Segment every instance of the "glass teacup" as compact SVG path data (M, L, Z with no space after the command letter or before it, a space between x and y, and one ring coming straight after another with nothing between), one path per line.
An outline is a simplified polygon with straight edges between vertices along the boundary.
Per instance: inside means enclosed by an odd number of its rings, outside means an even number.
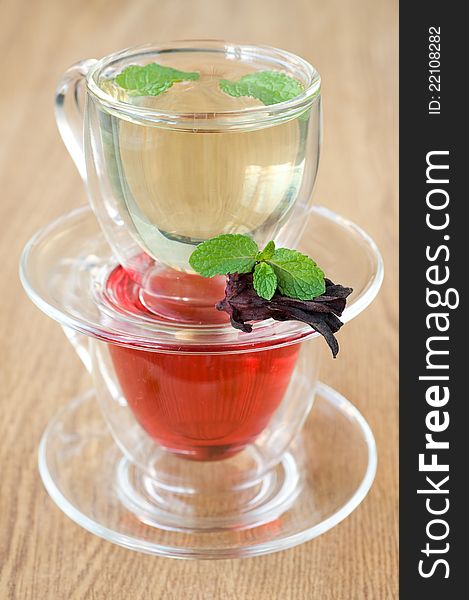
M197 244L221 233L240 233L252 236L260 247L278 236L287 223L292 239L298 239L304 223L292 217L299 202L309 204L318 166L321 132L320 77L311 64L287 52L260 46L235 45L223 42L189 41L158 46L148 45L113 54L99 61L85 61L69 69L59 87L57 97L57 119L62 136L86 183L91 204L107 239L120 263L141 286L144 302L154 312L167 314L163 304L173 297L177 302L185 295L180 291L188 283L194 304L206 303L212 308L220 293L200 280L198 293L194 292L193 278L188 259ZM303 92L293 99L268 106L251 97L232 97L219 89L221 79L238 79L244 75L267 70L284 73L299 83ZM197 79L177 83L159 96L135 96L118 86L114 79L130 65L147 65L151 62L197 74ZM83 116L78 89L83 82L87 85Z
M106 475L99 484L101 488L118 494L120 502L147 524L175 530L242 529L270 521L287 510L301 488L301 430L316 399L316 387L323 339L307 325L293 321L279 323L259 322L248 335L228 326L196 326L159 321L137 304L134 291L139 286L117 265L88 207L83 207L47 226L30 241L22 256L21 277L28 294L39 307L63 326L65 333L93 377L97 401L114 440L125 457L106 464ZM347 281L354 289L342 319L347 322L362 312L375 297L383 277L381 258L373 242L357 226L326 210L316 207L303 211L301 220L315 225L299 243L299 249L307 254L313 253L335 281ZM57 441L72 444L74 452L54 446L53 468L82 447L80 434L72 433L59 421ZM93 457L98 458L96 433L87 407L79 422ZM354 446L346 450L344 482L354 469L347 459ZM341 428L328 432L327 445L343 435ZM310 444L311 461L316 461L317 446L314 438ZM108 285L120 271L124 276L115 286ZM80 463L80 470L91 468L87 461ZM78 418L73 412L72 423L76 427Z

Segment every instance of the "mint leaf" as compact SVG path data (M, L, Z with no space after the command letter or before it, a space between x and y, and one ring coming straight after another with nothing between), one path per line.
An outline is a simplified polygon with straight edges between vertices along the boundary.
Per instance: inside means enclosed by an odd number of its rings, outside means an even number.
M274 241L270 240L267 244L263 250L257 254L256 259L256 261L267 260L273 257L275 250L275 245Z
M277 277L272 267L268 263L260 262L255 266L253 278L253 286L259 296L269 301L273 296L277 287Z
M188 260L192 268L201 275L207 277L232 273L245 274L254 271L252 280L254 289L260 297L270 301L277 289L281 295L301 300L312 300L324 294L326 286L323 272L312 259L295 250L284 248L275 249L275 244L271 240L260 253L257 246L249 236L237 234L223 234L199 244Z
M157 96L164 92L177 82L199 79L200 75L196 72L186 72L154 63L151 63L144 66L132 65L123 70L120 74L116 76L115 81L120 87L126 90L130 95L137 96Z
M302 300L311 300L324 293L325 289L324 273L322 271L313 260L297 251L284 248L280 248L275 251L274 255L268 262L272 266L278 281L278 288L281 294Z
M202 276L209 277L231 273L250 273L254 267L258 250L257 244L249 237L241 234L222 234L206 241L197 246L189 260L191 267Z
M271 71L259 71L259 72L248 74L241 77L238 81L220 80L219 85L222 91L234 97L252 97L258 99L265 105L271 105L290 100L301 94L304 88L301 83L285 74L281 72Z

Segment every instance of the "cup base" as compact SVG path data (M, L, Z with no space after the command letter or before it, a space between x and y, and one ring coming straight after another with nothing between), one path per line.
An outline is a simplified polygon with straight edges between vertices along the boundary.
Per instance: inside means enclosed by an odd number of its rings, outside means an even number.
M123 505L144 523L153 527L173 531L198 532L224 532L231 529L238 530L256 527L274 520L284 513L293 503L301 488L300 469L297 461L291 453L286 453L278 465L260 478L237 486L237 474L227 474L226 486L222 488L218 485L223 464L212 464L198 465L198 475L202 479L196 489L189 486L176 489L164 486L141 471L125 457L121 459L117 467L116 487L119 498ZM253 460L258 462L262 468L262 458L253 456ZM182 466L190 469L192 464Z
M314 407L307 419L301 433L276 467L259 479L239 488L234 485L224 490L207 488L206 494L190 489L168 489L143 474L120 453L101 417L93 390L72 400L51 422L42 439L39 452L39 468L45 487L54 501L68 517L92 533L121 546L150 554L181 558L218 559L260 555L282 550L317 537L347 517L365 497L374 479L377 458L374 439L368 424L354 406L338 393L324 384L318 384ZM195 463L178 458L183 468L189 468Z

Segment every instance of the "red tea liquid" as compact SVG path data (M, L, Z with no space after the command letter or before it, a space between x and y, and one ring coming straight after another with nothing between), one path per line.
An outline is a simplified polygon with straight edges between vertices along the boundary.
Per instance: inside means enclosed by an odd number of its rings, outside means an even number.
M125 397L137 420L151 437L168 450L196 460L219 460L233 455L255 440L266 426L283 398L298 356L299 344L270 349L263 343L244 353L228 354L234 348L227 345L220 349L224 354L203 354L211 348L200 346L178 346L173 349L174 353L154 352L113 345L108 346L117 377ZM109 283L122 283L123 274L117 269L111 276ZM128 304L125 294L121 294L120 301ZM189 350L196 350L197 354L185 354Z

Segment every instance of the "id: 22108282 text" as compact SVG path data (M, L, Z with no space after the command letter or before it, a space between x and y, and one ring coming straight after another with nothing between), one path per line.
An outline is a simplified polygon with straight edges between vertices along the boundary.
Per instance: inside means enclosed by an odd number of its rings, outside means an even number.
M428 105L428 113L431 115L436 115L440 114L441 106L441 75L440 68L441 48L440 27L431 26L428 31L428 88L430 95L430 99Z

